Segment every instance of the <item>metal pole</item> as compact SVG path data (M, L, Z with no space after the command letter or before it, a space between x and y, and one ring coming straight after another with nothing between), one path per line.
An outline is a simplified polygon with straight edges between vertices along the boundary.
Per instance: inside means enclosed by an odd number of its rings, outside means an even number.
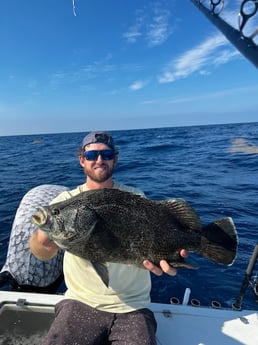
M252 255L249 262L244 279L243 278L242 286L241 286L238 298L237 298L235 303L232 304L232 308L235 310L241 310L241 306L244 295L249 284L250 278L251 276L257 260L258 254L258 242L255 247Z
M221 18L220 16L213 11L211 11L202 4L200 0L191 0L192 3L212 22L223 34L239 51L245 57L250 61L258 68L258 47L252 39L248 37L243 36L241 32L235 29Z

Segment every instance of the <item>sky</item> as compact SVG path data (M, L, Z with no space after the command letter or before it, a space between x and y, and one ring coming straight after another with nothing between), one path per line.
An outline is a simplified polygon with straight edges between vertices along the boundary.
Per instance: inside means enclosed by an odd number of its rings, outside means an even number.
M85 132L93 130L114 130L250 122L258 122L258 86L257 69L250 61L243 57L207 18L188 0L52 0L0 0L0 136L10 135L74 132ZM235 28L238 24L238 13L242 1L225 0L225 7L220 15ZM250 35L258 25L258 13L249 20L246 34ZM252 0L245 5L250 7Z

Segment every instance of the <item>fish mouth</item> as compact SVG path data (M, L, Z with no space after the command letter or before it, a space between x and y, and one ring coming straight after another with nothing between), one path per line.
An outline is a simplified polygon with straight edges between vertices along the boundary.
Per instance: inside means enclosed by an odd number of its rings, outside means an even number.
M65 231L59 228L57 229L54 228L54 218L51 217L51 214L49 214L48 209L44 207L40 207L37 209L37 213L31 216L32 223L33 223L42 230L46 232L47 234L51 234L51 238L55 241L56 240L61 241L66 240L70 240L75 237L77 237L75 233L71 231ZM61 243L56 243L60 246Z
M45 207L39 207L36 214L34 215L32 215L31 219L34 224L38 226L46 225L46 224L50 223L50 220L47 211L43 208Z

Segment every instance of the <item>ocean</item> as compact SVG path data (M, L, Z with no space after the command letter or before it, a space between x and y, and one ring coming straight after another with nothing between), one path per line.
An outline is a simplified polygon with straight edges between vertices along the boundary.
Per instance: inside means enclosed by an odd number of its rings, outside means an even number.
M151 298L153 302L170 303L171 297L177 297L181 303L186 287L191 290L190 299L199 300L201 305L210 305L214 300L220 302L223 307L231 307L239 293L251 255L257 242L258 209L258 123L235 124L129 130L111 131L119 149L119 162L113 178L122 183L137 187L144 191L147 197L156 200L162 200L172 198L184 198L195 208L204 225L224 216L232 217L238 231L239 239L238 256L232 266L224 266L213 263L195 254L190 254L187 260L198 266L197 270L178 269L176 277L171 277L164 274L160 277L152 276L152 287ZM85 178L77 158L77 150L87 130L84 132L0 137L0 196L0 268L4 264L7 251L8 242L14 216L21 199L28 190L40 184L60 184L73 188L84 182ZM247 289L241 307L248 309L258 309L251 284ZM252 276L257 276L258 267L257 263Z

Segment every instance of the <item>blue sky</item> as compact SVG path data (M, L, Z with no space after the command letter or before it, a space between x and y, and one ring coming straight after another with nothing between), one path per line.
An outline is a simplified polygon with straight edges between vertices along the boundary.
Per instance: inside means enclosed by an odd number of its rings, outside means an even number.
M72 0L0 0L1 7L0 16L0 135L32 134L86 131L101 129L113 130L120 129L199 125L258 121L258 86L257 69L236 50L189 0L152 1L148 0L75 0L75 14ZM223 12L223 17L236 28L238 19L237 14L241 1L228 1Z

